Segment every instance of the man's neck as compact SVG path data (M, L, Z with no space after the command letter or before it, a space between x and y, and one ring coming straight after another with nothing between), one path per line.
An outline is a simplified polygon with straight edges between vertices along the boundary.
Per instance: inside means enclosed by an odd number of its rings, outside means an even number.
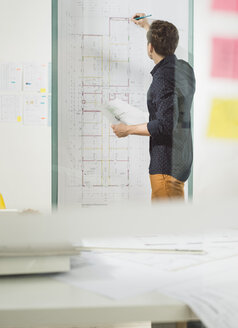
M153 60L155 64L157 64L165 58L164 56L161 56L157 54L155 54Z

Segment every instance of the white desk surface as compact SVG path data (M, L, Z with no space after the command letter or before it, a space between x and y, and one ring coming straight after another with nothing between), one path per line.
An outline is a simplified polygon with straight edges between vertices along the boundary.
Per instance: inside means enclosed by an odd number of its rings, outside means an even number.
M0 328L27 328L58 327L71 328L100 325L109 325L130 322L152 321L153 322L177 322L197 319L189 307L183 303L163 295L155 292L142 295L130 299L117 301L81 289L65 283L53 280L50 276L21 276L16 277L0 277Z

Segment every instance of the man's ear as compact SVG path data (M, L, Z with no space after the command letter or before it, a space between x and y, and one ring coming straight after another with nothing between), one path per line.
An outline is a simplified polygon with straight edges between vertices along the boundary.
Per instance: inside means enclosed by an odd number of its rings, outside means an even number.
M152 54L154 48L153 47L151 43L148 43L148 49L151 54Z
M154 58L153 57L153 51L154 49L151 43L148 43L147 46L147 52L150 59Z

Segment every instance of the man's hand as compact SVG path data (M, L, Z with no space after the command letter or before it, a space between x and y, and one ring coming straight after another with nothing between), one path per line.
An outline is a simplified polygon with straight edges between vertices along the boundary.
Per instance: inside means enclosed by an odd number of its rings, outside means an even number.
M113 130L113 131L117 137L121 138L122 137L127 137L129 134L129 129L128 125L121 123L119 124L113 125L111 126Z
M147 31L149 30L150 26L147 19L146 18L138 20L134 19L137 17L142 17L147 15L144 13L137 13L132 17L131 21L135 23L135 24L140 26L146 30Z
M121 123L120 124L114 125L111 126L113 130L117 137L122 138L120 137L125 137L129 135L148 136L150 136L150 134L147 127L147 123L140 124L136 125L128 125Z

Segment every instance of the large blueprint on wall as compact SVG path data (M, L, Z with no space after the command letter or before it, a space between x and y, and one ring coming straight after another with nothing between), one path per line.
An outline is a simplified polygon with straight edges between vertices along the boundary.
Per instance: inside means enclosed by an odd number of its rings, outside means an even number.
M180 43L176 54L179 58L188 59L188 0L149 0L145 1L137 0L59 0L58 25L58 115L59 151L58 163L59 167L59 176L58 193L59 205L68 203L97 204L107 204L115 201L128 200L150 200L150 191L148 171L149 159L149 138L136 136L119 139L113 135L110 124L100 111L100 105L114 99L120 99L146 112L147 111L146 98L147 90L151 82L150 72L155 64L147 56L145 31L129 20L137 12L144 12L152 15L152 19L161 19L170 21L178 27L180 34Z

